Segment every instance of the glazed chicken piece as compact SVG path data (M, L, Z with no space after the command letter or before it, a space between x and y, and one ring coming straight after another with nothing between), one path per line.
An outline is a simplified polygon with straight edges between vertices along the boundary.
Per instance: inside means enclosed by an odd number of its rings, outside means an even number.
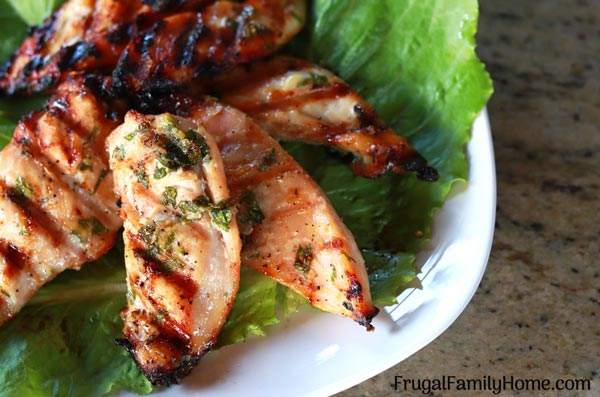
M164 102L171 105L172 111L189 118L205 128L215 139L222 155L228 184L233 200L239 205L238 222L243 241L242 263L269 276L305 297L314 306L325 311L350 317L371 331L371 320L379 311L371 302L368 277L360 251L353 237L334 210L326 195L314 181L277 142L266 133L244 113L208 97L201 103L189 98L171 98Z
M120 213L124 221L125 258L128 289L128 307L121 312L124 323L124 340L117 341L127 349L143 372L154 385L165 386L175 383L188 374L203 354L213 346L231 308L239 286L240 259L241 243L235 217L228 203L229 197L222 161L217 146L204 129L190 121L167 114L156 116L144 116L133 111L128 113L123 124L112 133L107 141L116 192L123 202Z
M10 143L0 153L0 325L13 317L41 286L66 269L78 269L86 262L96 260L110 249L114 243L117 230L121 227L111 176L108 172L108 156L104 154L104 140L120 122L117 103L108 103L103 100L101 82L74 76L61 85L44 110L31 113L20 122Z
M165 92L184 85L203 72L229 69L235 65L256 60L270 54L287 42L302 28L305 16L305 0L248 0L239 2L222 0L209 5L200 12L194 11L176 13L160 20L151 27L139 32L131 42L123 54L113 75L115 88L119 94L128 95L132 93ZM179 1L167 1L168 6ZM162 2L151 1L160 7Z
M115 69L115 89L122 95L140 91L164 90L184 84L200 73L210 70L221 70L268 55L284 44L302 28L305 12L305 0L250 0L242 1L216 0L128 0L124 1L106 0L68 0L41 25L32 28L29 35L0 72L0 94L29 94L53 89L70 71L79 71L109 73Z
M112 71L135 29L134 23L138 14L149 7L142 7L141 0L116 1L112 0L70 0L65 3L40 25L31 28L28 36L0 73L0 92L7 94L23 93L28 94L44 91L57 85L69 71L84 71L97 70Z
M419 178L428 181L436 180L438 175L435 169L428 166L426 160L410 146L405 138L397 135L377 116L371 106L337 76L327 70L305 61L284 56L278 56L271 59L239 67L214 79L203 81L201 85L208 85L225 102L247 113L266 131L276 139L284 141L300 141L313 144L326 144L342 152L350 153L355 157L350 167L355 174L371 178L379 177L388 171L402 173L406 171L415 172Z

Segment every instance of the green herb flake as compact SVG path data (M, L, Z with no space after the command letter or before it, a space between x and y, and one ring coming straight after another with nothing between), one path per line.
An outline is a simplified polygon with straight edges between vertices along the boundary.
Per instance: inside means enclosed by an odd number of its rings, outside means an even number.
M109 171L109 169L106 169L106 168L102 170L94 187L93 192L94 193L96 193L101 183L107 175Z
M260 163L259 170L262 172L264 172L271 166L276 163L276 155L275 148L271 148L271 149L268 154L267 154L262 158Z
M81 243L85 243L85 240L83 236L79 230L73 230L69 233L72 235L76 237L80 242Z
M222 208L218 205L217 206L213 205L209 197L204 195L198 197L192 201L181 201L178 206L180 210L184 215L184 221L190 221L200 219L205 212L210 210Z
M194 166L201 162L206 162L211 159L210 148L205 138L192 129L186 131L185 133L178 129L174 129L165 136L164 135L161 145L166 151L159 156L158 161L166 167L170 169L177 169L177 168Z
M163 248L166 249L170 246L172 245L175 240L175 232L171 231L165 240Z
M248 40L258 36L268 34L272 32L270 28L264 24L252 21L249 21L243 28L241 32L241 40Z
M83 161L80 163L79 170L83 171L87 170L91 170L93 169L92 165L84 161Z
M211 219L213 223L226 232L230 230L230 225L232 218L232 211L227 208L212 208L210 212Z
M141 228L139 234L142 238L143 241L149 246L153 245L156 237L156 224L155 222L151 222Z
M134 174L136 175L137 179L145 188L149 188L149 181L148 176L143 167L144 166L140 166L134 170Z
M165 177L168 173L169 171L167 168L163 167L157 166L154 171L154 179L161 179Z
M310 85L315 88L321 87L326 85L329 81L328 77L324 75L313 72L310 72L308 76L303 79L299 82L299 86L303 86Z
M126 151L124 147L125 146L119 145L114 148L112 153L112 157L120 160L124 160L125 159Z
M16 178L16 184L15 189L18 195L25 198L31 201L34 197L34 192L32 187L31 186L23 177L20 176Z
M247 224L257 224L261 223L264 219L264 215L260 208L255 196L253 192L247 191L242 195L241 202L244 206L245 213L238 218L240 222Z
M93 218L91 222L91 231L92 235L100 235L107 232L108 230L98 219L94 218Z
M178 208L185 214L189 214L196 213L200 212L201 208L198 204L193 201L189 201L188 200L184 201L181 201L178 206Z
M157 160L159 163L168 169L173 169L172 164L172 160L170 156L165 152L161 152Z
M189 128L185 134L186 138L193 144L188 147L188 155L191 164L196 164L201 161L205 163L211 159L210 148L204 137L193 130Z
M0 289L0 293L6 297L8 298L12 298L11 297L10 293L6 292L4 289Z
M160 310L158 311L153 313L152 316L152 321L159 324L164 323L167 317L167 315L164 311Z
M130 141L133 139L136 134L136 132L135 131L130 133L125 136L124 137L125 140Z
M295 261L293 266L299 271L306 274L310 270L313 257L312 249L310 245L306 246L300 245L297 250L296 253Z
M162 203L165 205L170 205L174 208L176 207L177 203L177 190L175 187L171 186L167 186L164 191L162 197Z
M167 257L161 264L160 268L162 272L167 273L172 273L179 270L183 268L183 267L182 263L175 259L170 257Z
M302 24L304 23L304 20L299 13L293 10L291 13L291 14L296 21Z

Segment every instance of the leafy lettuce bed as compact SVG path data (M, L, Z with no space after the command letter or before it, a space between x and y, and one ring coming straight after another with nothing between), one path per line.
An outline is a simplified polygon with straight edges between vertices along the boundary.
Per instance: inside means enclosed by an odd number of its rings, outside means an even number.
M374 300L379 304L392 304L399 291L417 275L413 265L416 253L427 243L434 210L441 206L452 184L467 177L464 149L474 117L481 111L492 91L491 81L474 52L478 9L476 0L316 0L311 3L309 21L301 36L287 50L333 69L367 98L396 131L408 137L420 152L439 170L441 177L437 183L423 183L412 176L388 175L375 181L354 177L342 163L322 148L288 145L288 149L306 168L327 192L338 212L355 235L367 262ZM96 263L86 265L81 272L68 271L42 289L18 317L0 328L0 396L99 396L122 389L144 394L153 390L125 351L112 343L112 339L120 336L121 324L118 313L125 303L125 277L120 246ZM262 275L244 269L238 298L220 337L221 345L238 342L250 334L264 335L266 326L279 322L278 315L291 314L300 303L297 296ZM28 24L40 22L60 0L0 0L0 61L6 59L23 38ZM0 99L0 143L6 145L20 116L41 104L40 99L26 100Z

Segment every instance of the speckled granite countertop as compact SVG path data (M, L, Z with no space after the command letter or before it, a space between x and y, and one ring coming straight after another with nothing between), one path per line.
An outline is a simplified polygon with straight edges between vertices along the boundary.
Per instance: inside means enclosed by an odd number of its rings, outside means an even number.
M495 236L486 274L470 305L452 326L436 340L413 356L378 376L342 393L336 397L392 396L424 396L420 391L393 390L394 376L429 379L452 375L462 378L507 377L538 379L590 379L592 391L502 392L500 396L600 396L600 0L555 0L533 1L511 0L480 0L478 52L494 79L495 92L488 106L496 154L498 200ZM426 395L444 397L493 395L487 392L433 391Z

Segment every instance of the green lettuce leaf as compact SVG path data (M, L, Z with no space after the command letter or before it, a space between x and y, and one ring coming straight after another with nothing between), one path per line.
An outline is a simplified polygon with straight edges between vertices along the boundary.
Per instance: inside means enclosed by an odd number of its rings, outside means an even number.
M0 0L0 65L4 64L5 61L20 44L25 36L28 28L28 26L25 22L16 12L13 7L9 4L7 0Z
M440 181L427 184L410 175L388 175L375 181L353 176L339 158L324 149L289 143L286 147L327 192L335 208L356 237L368 267L373 299L377 304L391 304L401 290L416 277L415 256L429 242L433 213L442 205L453 182L466 179L467 171L464 149L474 117L481 111L492 91L491 81L473 51L478 12L476 0L315 0L310 3L308 25L287 50L334 70L363 95L398 133L407 136L411 142L440 172ZM150 386L126 352L113 344L112 339L119 336L122 325L118 313L125 303L125 277L120 247L97 263L85 265L81 272L68 271L40 290L33 301L13 320L0 328L0 381L3 386L0 395L57 396L97 396L123 389L142 394L150 392ZM244 269L237 298L219 339L219 346L239 342L251 334L262 335L283 316L293 314L304 301L296 294L258 273ZM6 59L23 38L28 24L40 22L60 0L0 0L0 60ZM40 103L3 98L0 102L0 145L7 143L19 117Z
M16 126L16 122L13 120L0 114L0 147L4 147L11 139L14 130Z
M35 25L39 24L56 8L65 0L6 0L26 24L31 25Z
M88 264L80 272L66 271L55 280L43 288L17 317L2 326L0 334L0 361L2 365L0 372L1 396L57 397L100 396L119 389L126 389L139 394L146 394L152 391L151 385L141 373L126 351L113 343L113 339L122 336L119 310L125 305L125 273L122 264L122 249L118 247L97 262Z

